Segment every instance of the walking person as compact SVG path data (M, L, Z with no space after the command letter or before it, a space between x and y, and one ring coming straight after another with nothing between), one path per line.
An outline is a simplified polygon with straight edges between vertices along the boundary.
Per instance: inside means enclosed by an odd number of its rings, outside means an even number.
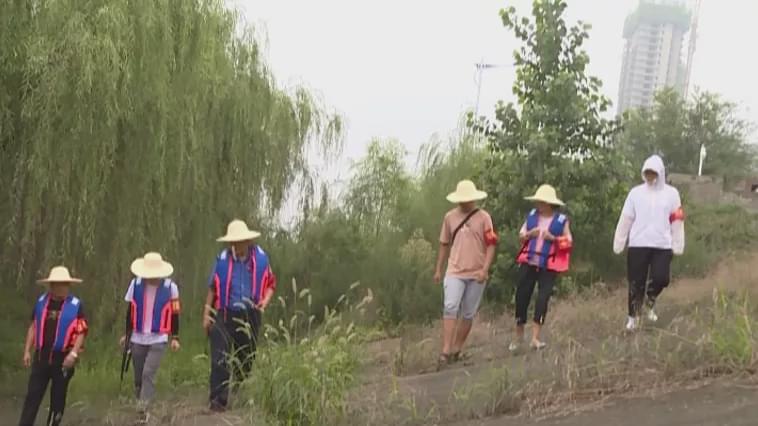
M229 399L229 382L233 375L234 383L240 383L249 376L255 355L262 313L271 301L276 287L276 279L270 265L268 255L253 241L260 236L259 232L250 230L244 221L234 220L228 225L226 235L217 239L218 242L229 243L228 247L223 249L217 257L210 279L204 314L203 326L209 336L211 351L210 396L210 410L216 412L221 412L226 409Z
M181 309L177 284L169 278L173 273L173 266L164 260L159 253L151 252L133 261L130 268L135 277L131 280L124 299L128 304L126 315L126 325L127 335L121 337L120 342L121 346L130 345L134 374L134 387L140 413L140 423L148 423L149 419L148 407L155 394L155 379L162 359L168 346L174 351L180 350L179 335L179 317Z
M685 241L684 232L684 215L678 190L667 184L664 163L660 156L654 155L646 160L642 168L643 183L633 188L629 193L624 204L615 233L613 250L617 254L621 254L628 242L627 269L629 286L626 330L632 331L638 328L640 315L646 298L647 319L652 322L657 321L658 317L654 310L656 300L670 281L670 266L673 256L683 254Z
M50 394L50 408L45 426L59 426L65 409L68 386L74 374L75 367L88 330L88 326L81 300L71 293L71 284L83 282L77 278L72 278L67 267L57 266L51 269L48 277L38 281L48 285L48 290L38 298L33 310L24 348L23 363L26 368L31 368L27 391L19 424L21 426L33 426L41 403L49 383L51 383Z
M490 215L485 211L477 207L477 202L485 199L488 194L477 189L474 183L468 179L459 182L455 191L447 196L448 201L458 205L445 215L440 234L440 248L435 270L434 280L438 283L442 280L442 271L446 260L447 267L443 283L444 293L442 350L438 362L439 367L458 360L462 349L471 329L474 316L477 312L489 275L489 270L494 258L496 245L498 240Z
M510 351L516 351L524 338L528 309L536 284L539 284L535 305L530 345L531 349L542 349L547 345L541 340L540 335L546 319L549 301L559 274L568 271L572 242L572 238L568 216L558 210L565 204L557 196L555 189L549 185L541 185L534 195L525 198L534 202L535 206L529 213L519 232L519 236L522 246L516 260L519 265L519 276L516 293L516 336L509 346Z

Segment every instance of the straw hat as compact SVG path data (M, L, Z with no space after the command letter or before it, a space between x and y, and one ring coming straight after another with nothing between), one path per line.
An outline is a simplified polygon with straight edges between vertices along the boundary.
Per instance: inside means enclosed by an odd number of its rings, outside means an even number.
M83 280L76 278L72 278L70 274L68 269L64 266L56 266L51 269L48 277L43 279L38 280L38 283L81 283Z
M535 194L531 196L525 197L526 200L539 202L543 202L552 205L563 206L566 204L558 198L556 192L555 188L550 185L544 184L537 189Z
M228 224L226 235L223 236L217 239L218 242L238 242L252 240L259 237L261 234L256 231L250 230L245 222L241 220L234 220Z
M478 190L473 182L469 180L462 180L457 185L456 191L447 195L447 200L452 203L463 203L482 200L486 198L488 193Z
M164 260L160 254L155 252L149 252L142 257L133 261L130 269L133 274L138 277L148 279L156 279L169 277L173 273L174 269L172 265Z

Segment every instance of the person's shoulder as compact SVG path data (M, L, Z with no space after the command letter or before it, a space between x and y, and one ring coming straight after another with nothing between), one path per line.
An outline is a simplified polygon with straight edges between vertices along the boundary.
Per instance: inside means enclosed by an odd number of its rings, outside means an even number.
M82 300L77 296L72 294L71 296L70 294L70 303L75 306L81 307L82 303Z
M669 184L666 184L665 187L666 192L672 195L678 196L680 195L679 190L675 187Z
M447 219L457 216L459 212L459 209L457 208L452 208L445 213L444 218L445 220L449 220Z
M229 255L229 248L224 248L217 254L216 259L219 260L225 260Z

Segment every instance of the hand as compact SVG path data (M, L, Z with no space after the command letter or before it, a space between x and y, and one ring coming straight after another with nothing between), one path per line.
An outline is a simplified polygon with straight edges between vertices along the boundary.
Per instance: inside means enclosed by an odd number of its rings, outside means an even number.
M119 340L119 346L122 348L124 348L126 343L126 336L124 335L122 335Z
M526 234L527 238L537 238L539 237L541 233L541 229L537 228L533 228L532 230L527 232Z
M547 241L553 241L557 238L548 231L546 231L543 236L543 238Z
M434 282L438 284L442 282L442 275L441 271L437 270L438 271L435 271L433 278Z
M477 282L483 284L485 284L488 280L489 276L488 271L487 269L484 269L477 272L476 272L474 277Z
M211 327L213 323L213 319L209 314L205 314L203 320L203 329L205 330L206 334L209 333Z
M171 339L170 346L170 347L173 352L175 352L179 351L181 346L179 340L174 338L175 339Z
M65 358L63 362L63 367L68 369L73 368L77 360L77 356L73 354L75 353L73 352L69 352L69 353Z
M25 351L23 357L23 364L25 368L29 368L31 365L32 357L30 352L29 351Z

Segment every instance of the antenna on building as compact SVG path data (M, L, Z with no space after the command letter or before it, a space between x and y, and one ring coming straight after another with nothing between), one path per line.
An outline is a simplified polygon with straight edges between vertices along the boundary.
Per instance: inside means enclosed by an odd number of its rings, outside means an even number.
M699 16L702 0L696 0L696 2L693 11L688 47L684 88L684 99L686 100L689 94L693 60L696 47L697 35Z

